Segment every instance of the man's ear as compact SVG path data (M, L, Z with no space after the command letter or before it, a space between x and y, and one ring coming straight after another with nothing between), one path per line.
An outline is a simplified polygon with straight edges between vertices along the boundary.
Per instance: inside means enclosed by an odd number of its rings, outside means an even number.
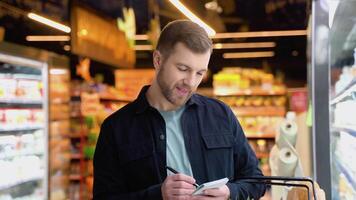
M154 50L153 55L153 63L154 67L156 70L160 70L160 69L162 62L162 55L158 50Z

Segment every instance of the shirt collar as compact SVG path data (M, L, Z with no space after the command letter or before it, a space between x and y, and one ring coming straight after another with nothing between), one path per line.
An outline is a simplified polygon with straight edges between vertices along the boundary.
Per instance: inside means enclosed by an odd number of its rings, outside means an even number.
M136 113L138 114L143 112L148 109L155 109L151 106L150 106L146 96L146 93L150 85L145 85L141 90L137 98L134 102L136 103ZM194 105L203 105L203 104L200 99L199 95L195 94L193 94L191 98L188 100L186 104L188 107Z

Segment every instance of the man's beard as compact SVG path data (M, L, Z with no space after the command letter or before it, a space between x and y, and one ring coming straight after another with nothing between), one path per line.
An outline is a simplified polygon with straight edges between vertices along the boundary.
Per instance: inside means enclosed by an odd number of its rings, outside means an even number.
M164 80L164 76L163 69L165 67L162 67L162 69L158 72L157 77L157 81L158 85L160 88L163 95L168 101L174 105L180 106L185 104L192 95L192 91L190 87L184 84L179 85L174 85L174 87L173 88L169 88L169 86ZM178 96L175 92L174 90L176 90L177 86L180 88L184 88L188 90L189 91L187 95L185 96Z

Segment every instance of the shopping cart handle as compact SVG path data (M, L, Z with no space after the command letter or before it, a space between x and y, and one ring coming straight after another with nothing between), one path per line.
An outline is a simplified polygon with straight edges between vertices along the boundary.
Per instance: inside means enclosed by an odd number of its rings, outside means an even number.
M314 200L317 200L314 182L311 178L307 177L294 177L274 176L251 176L249 177L241 177L233 179L234 180L242 180L249 183L260 184L273 185L290 186L299 187L303 187L307 189L308 193L308 200L310 200L309 186L305 184L291 183L286 183L291 181L298 182L310 182L312 186L312 188ZM284 181L282 182L274 182L276 181Z

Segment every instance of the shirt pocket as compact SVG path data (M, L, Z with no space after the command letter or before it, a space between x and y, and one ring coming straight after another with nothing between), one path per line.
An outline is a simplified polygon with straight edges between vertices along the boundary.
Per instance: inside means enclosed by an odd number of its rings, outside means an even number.
M232 134L225 134L218 133L214 134L203 135L202 138L204 142L205 147L204 156L210 180L211 179L215 179L225 177L230 177L233 173L233 152L234 138Z

